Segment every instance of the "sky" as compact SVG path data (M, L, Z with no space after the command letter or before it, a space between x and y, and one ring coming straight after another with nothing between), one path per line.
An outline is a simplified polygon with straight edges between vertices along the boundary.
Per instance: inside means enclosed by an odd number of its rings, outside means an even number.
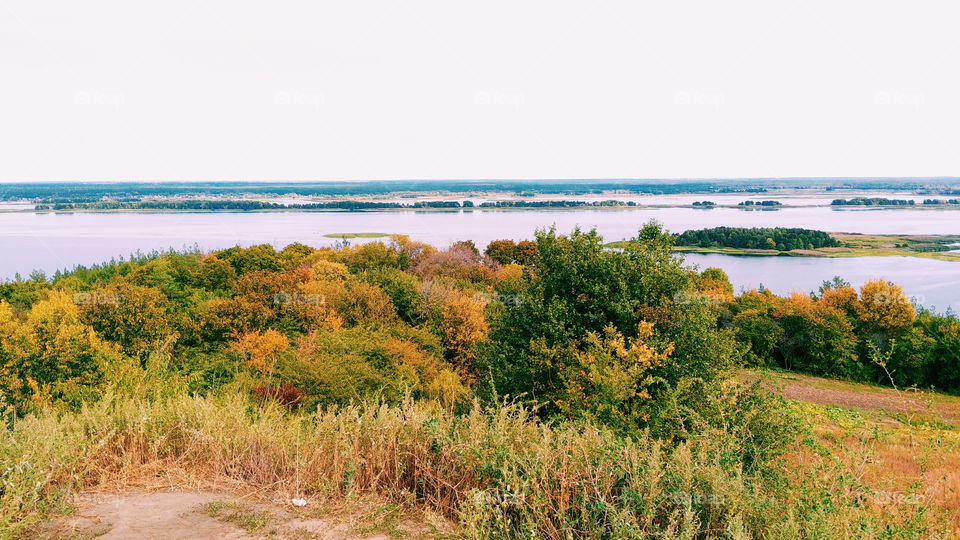
M955 1L814 0L798 1L579 1L318 1L168 0L161 2L46 0L0 0L0 181L56 181L469 179L958 176L960 170L960 4Z

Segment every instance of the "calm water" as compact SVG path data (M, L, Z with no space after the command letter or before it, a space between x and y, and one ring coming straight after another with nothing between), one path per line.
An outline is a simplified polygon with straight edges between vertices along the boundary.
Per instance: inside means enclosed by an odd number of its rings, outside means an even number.
M536 229L554 224L564 233L576 226L595 227L609 241L632 237L645 222L654 218L673 231L725 225L751 227L771 226L803 227L842 232L920 234L960 234L960 210L915 210L798 208L769 211L749 211L734 209L697 210L684 208L635 210L612 210L502 211L307 213L87 213L65 214L0 213L0 280L39 269L49 272L105 261L140 251L197 246L204 250L268 242L280 247L295 241L318 247L336 242L322 235L339 232L374 232L406 234L417 240L441 246L463 239L471 239L481 246L496 238L530 239ZM885 278L895 282L930 307L960 309L960 263L901 257L810 259L791 257L734 257L719 255L689 255L688 262L702 266L716 266L726 270L738 288L752 288L761 284L779 293L814 290L822 281L838 275L857 285L868 279Z

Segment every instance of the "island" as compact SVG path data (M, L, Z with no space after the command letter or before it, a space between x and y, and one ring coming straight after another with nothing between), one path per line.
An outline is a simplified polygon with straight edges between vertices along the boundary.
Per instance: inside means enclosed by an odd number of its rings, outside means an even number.
M908 256L950 261L960 261L960 235L879 235L820 231L796 228L756 228L716 227L707 229L692 230L674 235L674 251L694 253L711 253L740 256L854 257L870 256ZM630 246L629 240L605 244L609 248L620 249Z

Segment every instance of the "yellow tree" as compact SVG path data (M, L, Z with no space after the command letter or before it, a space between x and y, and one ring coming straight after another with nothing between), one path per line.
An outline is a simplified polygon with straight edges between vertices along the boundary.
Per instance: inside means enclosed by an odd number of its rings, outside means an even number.
M695 296L709 301L720 302L729 302L733 300L733 295L734 289L727 274L721 269L712 267L706 269L700 274L694 277L693 282L695 289Z
M554 403L565 416L576 418L587 418L628 431L635 430L649 419L650 387L655 381L653 370L664 363L672 352L673 346L669 345L663 350L657 350L644 341L652 335L653 324L640 321L636 338L626 338L612 326L608 326L600 333L588 332L584 340L584 348L567 348L544 351L551 357L563 385L557 395L551 396Z
M321 259L312 264L311 271L311 276L313 280L330 281L342 281L349 277L349 270L345 264Z
M839 309L844 312L853 315L855 312L858 298L857 291L852 287L844 286L823 290L822 295L818 301L819 303Z
M442 342L450 358L467 372L471 371L470 363L475 358L474 345L488 336L489 328L484 311L485 305L480 296L469 296L458 290L454 289L448 293L440 313L439 329Z
M44 299L35 303L22 317L17 317L5 303L0 303L0 368L4 380L1 385L16 403L28 400L36 405L50 401L63 401L76 404L88 397L102 381L106 371L121 364L121 359L116 347L102 340L91 327L81 321L80 311L72 295L55 289Z
M421 391L431 398L436 399L446 406L451 406L468 394L468 389L463 383L460 376L453 371L445 361L426 353L418 346L412 342L391 337L384 344L385 351L394 363L397 372L411 389Z
M910 325L916 317L916 312L909 298L905 295L900 287L884 280L875 280L865 283L860 289L860 299L855 306L856 313L860 322L870 327L886 332L896 331Z
M279 355L289 349L289 340L279 332L271 329L264 332L253 331L242 334L232 348L243 356L249 365L255 368L262 373L267 375L271 375Z

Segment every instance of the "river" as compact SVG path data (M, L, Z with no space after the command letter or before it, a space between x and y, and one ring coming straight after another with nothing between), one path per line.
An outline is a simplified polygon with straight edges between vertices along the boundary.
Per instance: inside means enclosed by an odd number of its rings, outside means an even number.
M194 247L206 250L268 242L278 247L297 241L318 247L335 243L323 234L347 232L377 232L406 235L441 247L457 240L472 239L481 247L491 240L532 238L534 230L555 224L560 232L569 232L573 227L596 228L609 241L630 238L647 220L656 219L673 232L715 226L770 227L779 226L878 234L960 234L960 211L948 209L842 209L815 207L766 210L665 208L655 209L592 209L477 211L277 212L251 213L0 213L0 280L37 269L47 272L93 264L137 252ZM868 279L883 278L897 283L924 305L942 310L949 307L960 311L960 263L905 257L813 258L787 257L742 257L691 254L686 260L701 267L714 266L726 269L738 290L763 285L778 293L815 290L820 282L838 275L857 286Z

